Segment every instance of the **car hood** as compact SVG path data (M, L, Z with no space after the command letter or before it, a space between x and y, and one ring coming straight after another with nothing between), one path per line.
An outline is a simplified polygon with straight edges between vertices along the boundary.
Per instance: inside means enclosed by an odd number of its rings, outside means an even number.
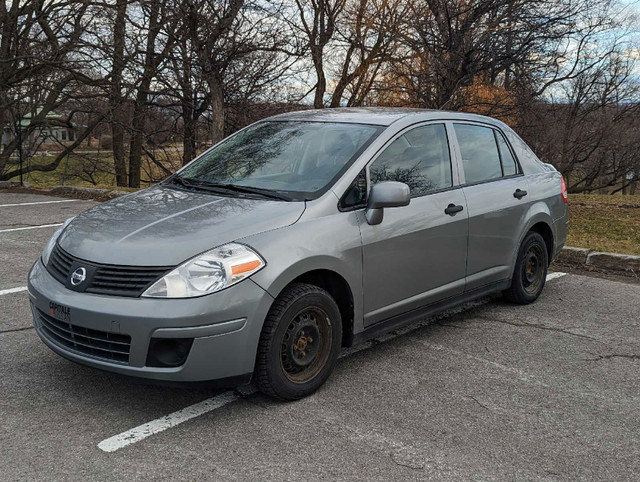
M170 266L179 264L195 255L225 243L265 231L291 225L297 221L305 209L305 202L290 202L220 196L197 192L185 191L162 186L157 186L104 203L85 212L74 218L61 235L58 242L64 250L79 258L100 263L136 266Z

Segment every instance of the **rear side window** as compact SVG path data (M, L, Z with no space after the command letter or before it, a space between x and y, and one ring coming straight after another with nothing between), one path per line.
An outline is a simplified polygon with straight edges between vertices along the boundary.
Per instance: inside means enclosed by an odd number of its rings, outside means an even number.
M504 138L500 132L494 131L495 136L498 143L499 150L502 163L503 171L504 176L509 176L517 174L518 170L516 162Z
M465 124L454 124L456 135L461 152L465 181L468 184L480 182L495 179L502 177L502 170L500 156L493 129L480 126Z
M523 169L525 169L529 172L541 172L543 169L541 162L528 145L517 135L514 132L507 130L506 133L512 147Z
M370 179L372 185L384 181L397 181L405 183L410 187L412 197L420 196L435 191L452 187L451 164L446 130L444 124L431 124L426 126L417 127L404 134L391 143L370 166Z

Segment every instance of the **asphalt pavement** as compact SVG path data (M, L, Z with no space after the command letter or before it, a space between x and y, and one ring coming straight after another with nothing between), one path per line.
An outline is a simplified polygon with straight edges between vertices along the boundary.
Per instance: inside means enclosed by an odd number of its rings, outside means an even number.
M276 402L247 387L234 391L154 386L73 364L50 351L35 335L28 303L25 275L58 224L97 203L29 194L0 192L0 479L5 480L498 480L638 480L640 465L640 285L570 274L555 274L536 303L524 307L507 304L500 299L482 300L346 351L330 381L313 396L295 403Z

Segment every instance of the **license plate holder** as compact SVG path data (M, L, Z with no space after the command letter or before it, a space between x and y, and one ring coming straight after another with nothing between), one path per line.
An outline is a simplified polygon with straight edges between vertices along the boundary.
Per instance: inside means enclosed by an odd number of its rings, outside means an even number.
M70 323L71 321L71 308L67 306L53 301L49 301L48 314L53 318L59 321Z

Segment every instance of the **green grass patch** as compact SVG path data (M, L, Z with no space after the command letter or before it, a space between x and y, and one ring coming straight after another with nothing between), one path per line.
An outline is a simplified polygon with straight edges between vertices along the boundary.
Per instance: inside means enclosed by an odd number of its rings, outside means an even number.
M95 151L84 155L71 154L62 159L56 170L44 172L35 170L24 175L24 181L35 187L44 188L50 188L56 186L90 187L106 189L115 189L135 192L136 188L117 187L115 177L113 165L113 155L108 151L99 152ZM55 155L38 154L25 160L25 166L31 166L46 165L55 159ZM141 173L142 189L151 185L144 168ZM20 176L15 176L11 181L18 181ZM159 169L152 167L156 173Z
M109 189L115 189L115 177L112 172L113 159L109 152L102 154L93 154L91 160L72 154L62 159L56 170L46 172L40 171L32 171L24 175L24 180L35 187L48 188L61 185L83 187L97 187ZM54 160L54 155L39 154L25 160L25 166L46 165ZM16 181L20 179L18 175L11 180Z
M572 246L586 248L596 251L612 252L636 255L640 255L640 196L604 195L573 195L569 194L569 207L570 221L567 245Z

